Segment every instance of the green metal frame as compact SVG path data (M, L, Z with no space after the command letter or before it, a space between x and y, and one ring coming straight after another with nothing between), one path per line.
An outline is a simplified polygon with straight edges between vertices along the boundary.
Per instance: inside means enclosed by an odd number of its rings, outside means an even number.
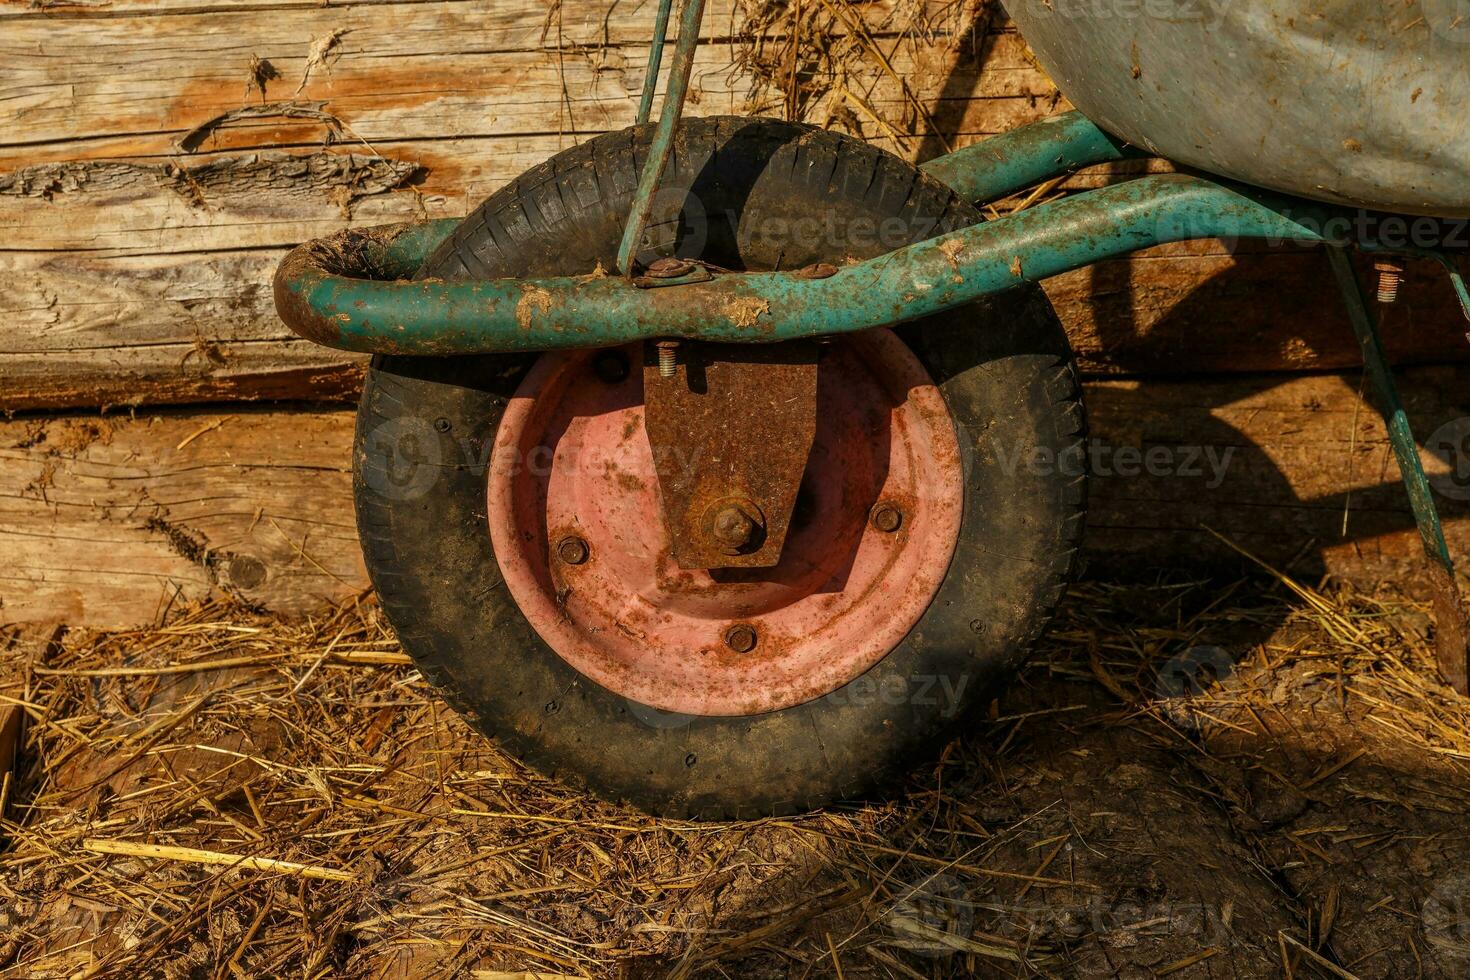
M1210 237L1230 237L1342 245L1353 244L1351 216L1334 208L1196 176L1166 173L1076 195L896 250L817 280L784 271L726 274L672 288L649 290L621 278L592 276L467 282L403 281L449 228L439 224L350 232L300 247L283 262L276 279L276 301L283 318L299 334L327 346L351 351L414 355L475 354L605 346L663 337L729 342L775 342L891 326L958 306L1000 291L1162 243Z
M994 201L1051 179L1092 165L1129 159L1146 159L1151 156L1106 133L1080 112L1070 111L984 140L921 165L924 172L946 184L970 201Z
M634 198L618 253L617 266L624 276L630 278L636 273L636 258L653 206L658 185L673 151L675 133L687 95L705 0L685 0L680 20L680 32L659 119ZM651 49L639 111L639 122L646 122L649 117L672 0L661 0L654 44Z

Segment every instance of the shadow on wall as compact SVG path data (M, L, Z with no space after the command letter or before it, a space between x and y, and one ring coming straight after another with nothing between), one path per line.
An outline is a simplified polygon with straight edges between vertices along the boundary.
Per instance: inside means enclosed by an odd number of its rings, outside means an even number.
M1089 377L1088 408L1093 438L1088 460L1093 476L1087 547L1094 564L1105 562L1107 575L1150 575L1160 566L1235 573L1243 559L1203 527L1214 528L1254 554L1308 579L1364 565L1411 580L1418 576L1423 554L1370 388L1360 400L1361 357L1322 250L1248 242L1221 243L1206 256L1168 248L1151 250L1148 262L1110 261L1048 283ZM1403 399L1432 477L1453 553L1470 557L1470 466L1470 371L1441 366L1397 372ZM1413 263L1397 304L1377 307L1389 356L1400 366L1470 361L1465 321L1445 275L1431 263ZM966 70L953 69L939 88L930 113L952 143L964 124L964 109L980 96L975 80L994 45L993 22L1003 14L994 2L982 5L960 43L973 61ZM1135 177L1144 163L1125 162L1098 168L1109 184ZM916 156L922 161L944 153L944 138L926 135ZM1366 287L1371 285L1371 262L1359 262ZM1133 375L1147 382L1116 381ZM1038 116L1056 107L1040 104Z

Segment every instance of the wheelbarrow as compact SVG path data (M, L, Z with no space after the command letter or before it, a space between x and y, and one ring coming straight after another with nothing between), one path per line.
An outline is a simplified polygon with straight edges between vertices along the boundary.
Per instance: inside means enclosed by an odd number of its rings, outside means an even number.
M494 194L465 219L345 232L300 246L282 262L274 284L278 311L295 333L330 347L371 354L353 451L357 519L370 576L404 648L472 723L540 770L657 813L743 818L809 809L874 791L949 740L1021 662L1063 595L1078 552L1086 497L1083 402L1069 344L1038 280L1161 243L1216 237L1317 244L1326 252L1374 384L1427 555L1435 595L1439 665L1448 684L1466 691L1466 621L1433 499L1351 253L1371 252L1383 270L1380 299L1390 298L1403 256L1437 259L1470 312L1459 264L1470 207L1470 81L1454 31L1396 23L1416 9L1345 0L1324 16L1312 0L1262 0L1230 7L1223 27L1185 19L1068 17L1062 0L1013 3L1012 12L1043 62L1081 107L915 167L858 140L794 123L729 117L681 119L704 0L684 0L661 113L650 122L672 3L662 0L636 126L566 150ZM1140 177L985 221L976 207L1089 165L1144 155L1172 159L1179 171ZM1387 77L1400 97L1390 119L1367 84Z

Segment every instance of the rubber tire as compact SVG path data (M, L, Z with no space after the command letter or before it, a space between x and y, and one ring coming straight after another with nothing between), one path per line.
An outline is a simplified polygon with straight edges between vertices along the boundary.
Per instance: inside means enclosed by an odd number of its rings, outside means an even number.
M740 819L805 811L882 788L935 751L1022 661L1063 595L1077 553L1085 503L1085 481L1076 467L1035 465L1037 460L1081 459L1084 419L1072 354L1058 320L1040 291L1028 286L905 328L903 336L928 368L949 404L967 461L965 509L957 552L937 597L904 641L864 675L832 695L754 717L675 717L629 701L580 675L542 641L505 590L486 524L485 466L499 418L533 358L523 356L441 359L377 357L363 391L354 453L356 510L367 566L385 612L407 652L473 725L542 773L664 816ZM643 258L678 252L730 267L757 268L859 259L982 220L974 208L896 157L845 136L767 119L701 118L683 123ZM446 279L577 274L611 267L651 128L597 137L534 168L484 202L424 265L421 275ZM781 220L831 213L830 229L817 236L772 233ZM901 241L858 241L863 217L889 223ZM707 231L678 220L683 216L720 215Z

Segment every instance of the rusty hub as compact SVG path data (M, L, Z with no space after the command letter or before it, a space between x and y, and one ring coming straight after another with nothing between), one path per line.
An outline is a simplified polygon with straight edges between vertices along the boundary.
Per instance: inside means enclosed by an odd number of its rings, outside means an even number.
M675 561L685 569L772 567L779 561L817 425L817 345L809 340L767 345L715 345L686 342L679 346L682 357L676 364L661 345L656 345L656 362L647 360L644 375L645 425L652 448Z
M678 563L655 444L644 424L645 388L662 382L636 370L618 385L601 382L591 352L546 355L530 372L498 426L487 483L488 530L506 587L543 641L584 677L641 705L693 715L750 715L792 706L834 691L882 660L919 620L943 581L955 548L963 506L962 468L953 424L941 395L911 352L888 331L874 331L834 342L823 360L810 448L797 504L781 529L785 539L778 563L768 567L684 568ZM719 493L691 513L712 550L740 547L750 525L775 534L777 522L761 495ZM902 515L897 533L875 527L873 509L889 503ZM760 451L782 438L774 426L739 436ZM762 549L758 529L742 546Z

